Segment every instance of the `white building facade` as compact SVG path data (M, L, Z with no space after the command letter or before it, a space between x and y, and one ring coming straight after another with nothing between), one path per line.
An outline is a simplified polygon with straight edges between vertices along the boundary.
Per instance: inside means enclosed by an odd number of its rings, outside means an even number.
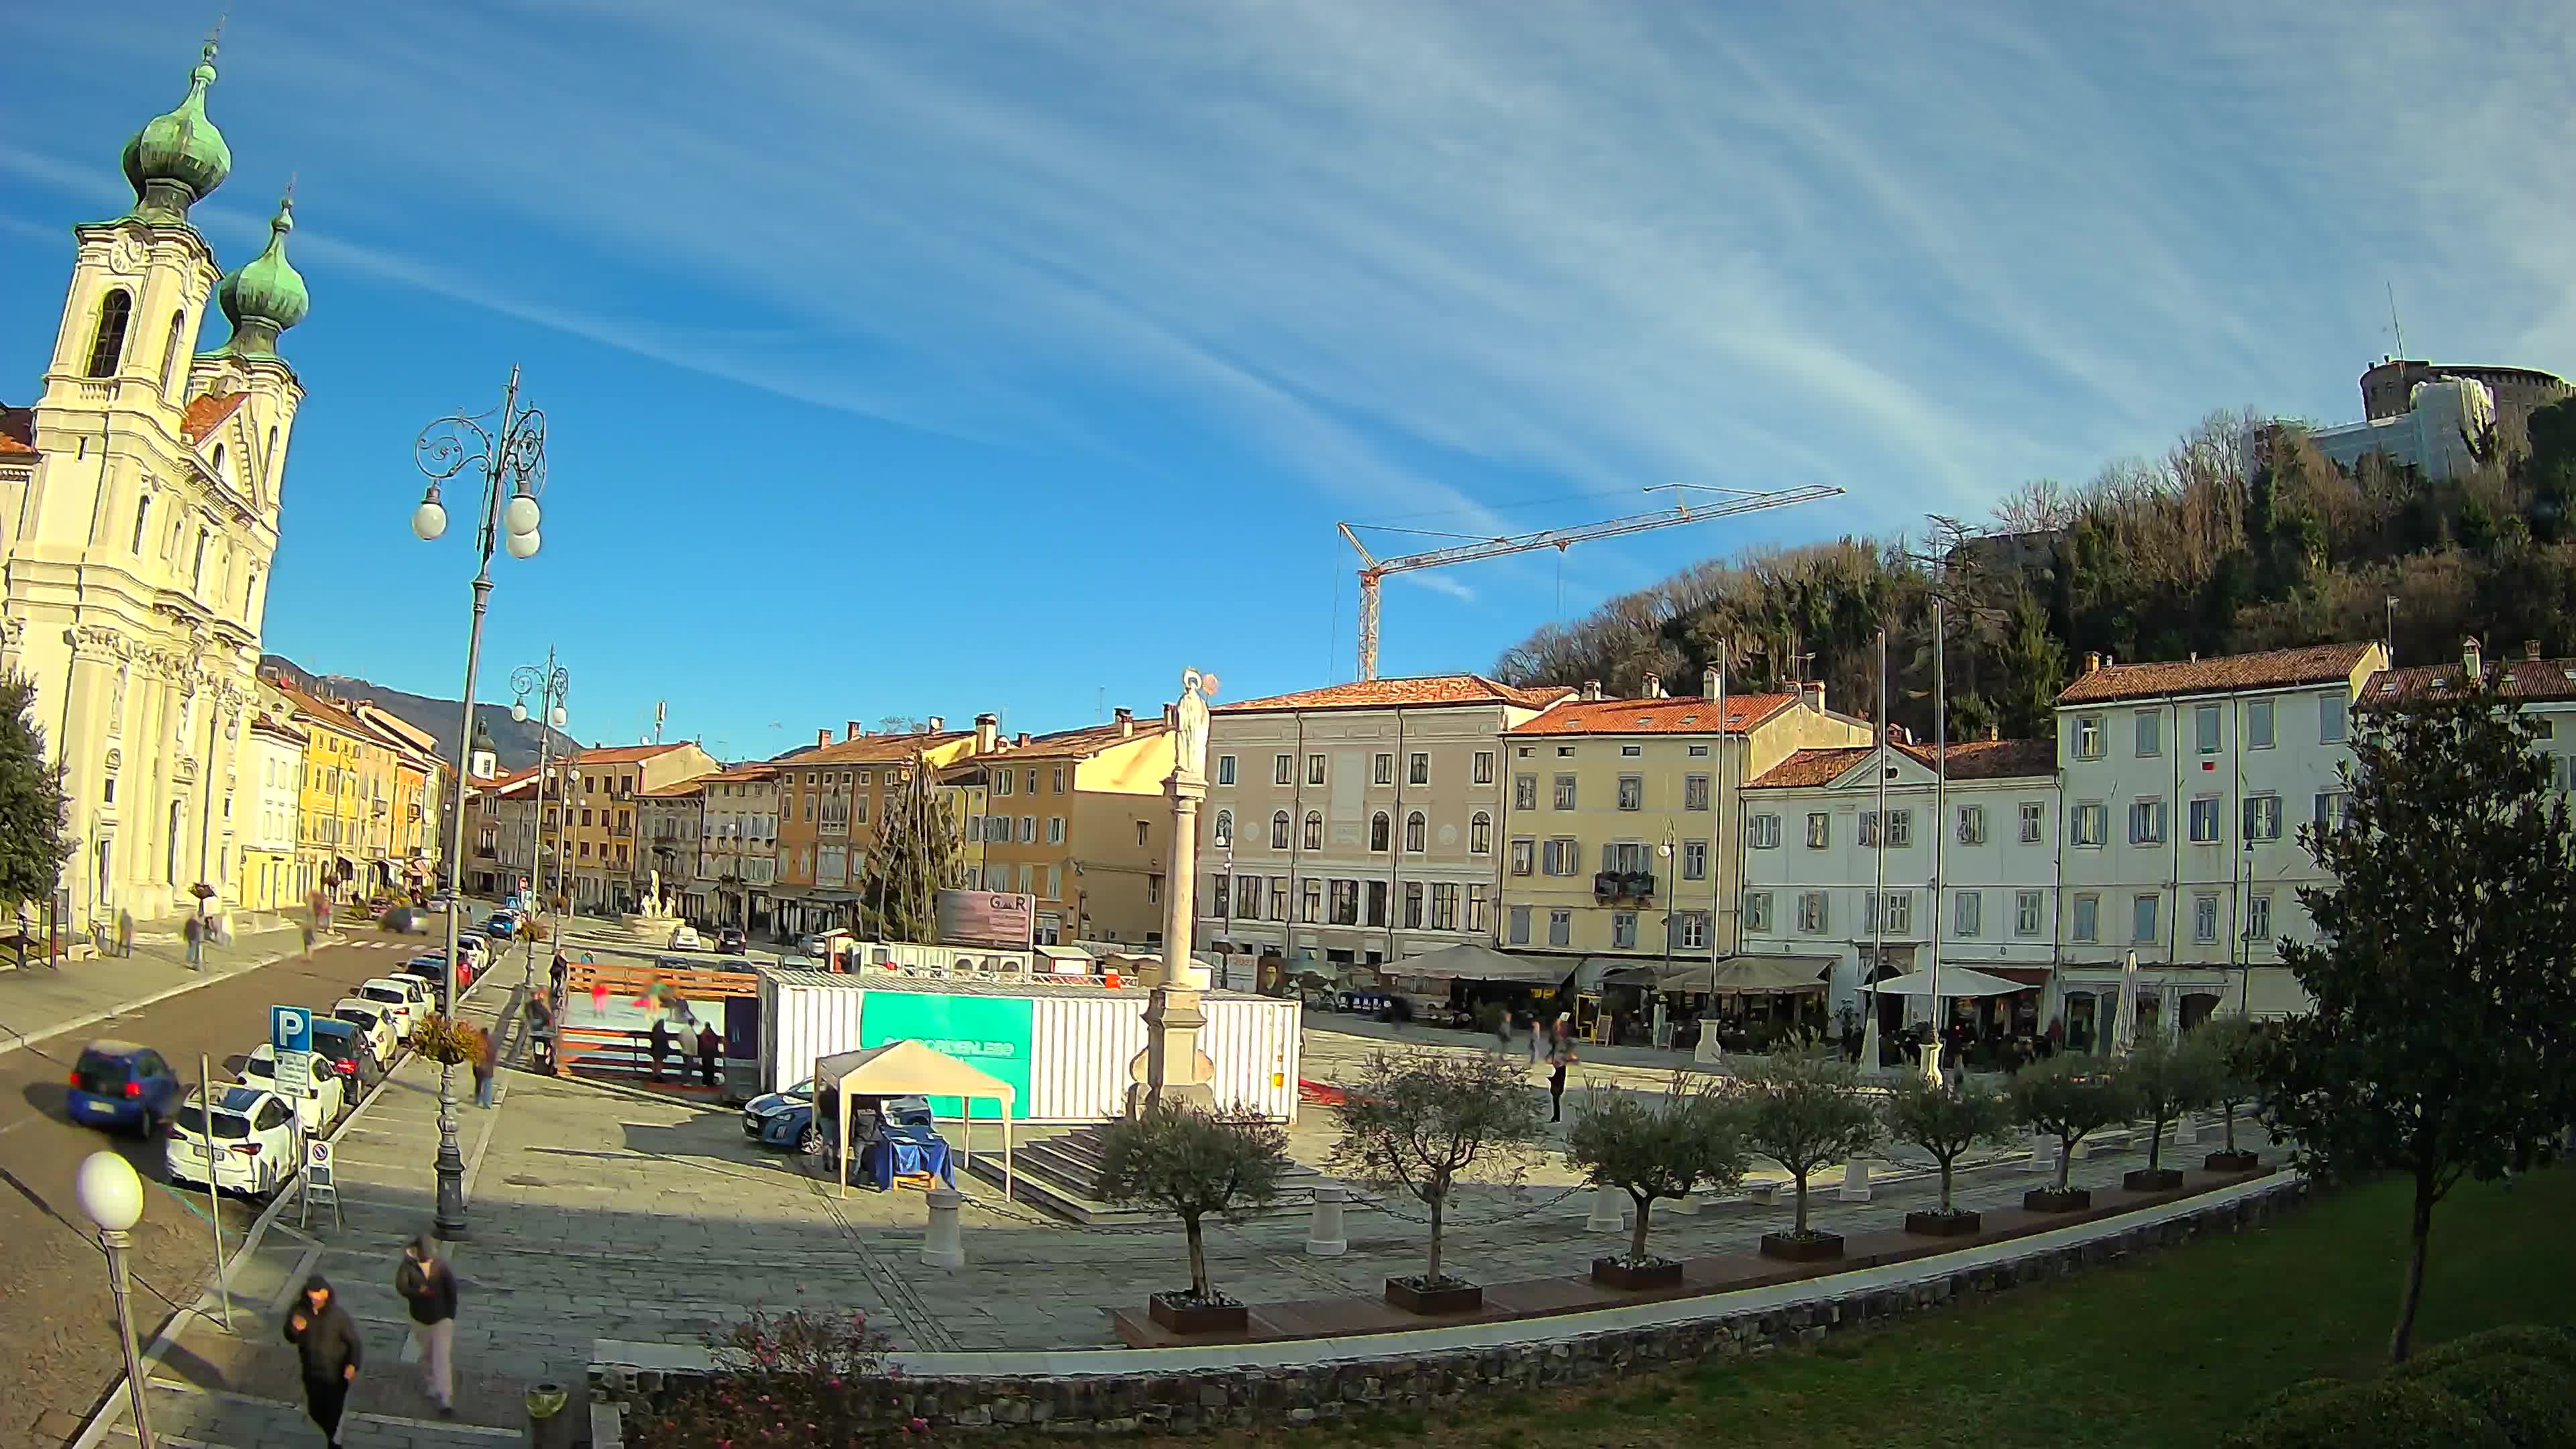
M1941 965L1998 976L2023 988L2007 996L1968 1003L1975 1018L2011 1031L2044 1029L2043 998L2057 963L2059 792L2053 745L2047 741L1976 741L1950 745L1944 772L1932 748L1907 744L1799 750L1744 790L1744 952L1817 963L1826 968L1829 1010L1838 1019L1867 1010L1863 984ZM1929 998L1888 996L1878 1002L1883 1030L1930 1017Z
M738 925L751 930L768 929L772 919L771 894L775 886L779 809L778 769L770 764L737 765L700 780L705 792L700 826L697 877L716 925Z
M2277 943L2309 934L2296 891L2327 880L2297 838L2302 824L2339 817L2353 703L2388 658L2376 643L2327 645L2183 662L2121 665L2092 656L2057 701L2061 809L2059 972L2048 1010L2065 1021L2070 1046L2107 1044L2129 952L2138 962L2136 1020L2140 1038L2223 1011L2268 1016L2302 1010L2306 998L2281 962Z
M241 860L238 898L253 909L276 910L301 902L294 869L300 834L300 810L304 735L293 723L260 714L247 732L248 771L255 784L247 820L236 821Z
M33 406L0 411L0 666L33 678L48 752L61 767L75 852L62 877L74 923L163 916L188 908L193 884L222 887L232 873L240 824L257 777L246 761L267 577L277 542L283 467L304 389L275 344L309 309L304 284L284 256L292 216L282 204L263 253L227 276L188 210L227 178L231 156L204 110L214 51L210 43L179 108L147 123L123 154L136 205L116 220L80 224L58 332ZM207 314L219 305L233 327L215 351L197 352Z
M1566 696L1567 691L1519 688L1464 674L1359 682L1221 706L1211 716L1208 796L1200 811L1199 867L1213 878L1198 894L1195 939L1209 953L1281 957L1291 969L1372 968L1465 941L1494 942L1499 915L1502 854L1492 825L1503 813L1502 733Z

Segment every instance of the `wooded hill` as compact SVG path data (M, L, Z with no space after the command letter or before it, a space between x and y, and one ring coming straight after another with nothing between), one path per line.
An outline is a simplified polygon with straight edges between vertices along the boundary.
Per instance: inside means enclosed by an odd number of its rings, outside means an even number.
M1889 628L1891 718L1928 739L1931 726L1935 584L1946 598L1951 737L2049 735L2054 697L2088 650L2135 662L2383 637L2394 605L2394 642L2400 662L2456 657L2463 635L2476 635L2498 654L2535 640L2553 657L2576 653L2576 398L2531 413L2526 454L2479 439L2480 467L2463 477L2435 482L2374 454L2349 474L2317 450L2300 429L2249 413L2214 414L2158 460L2116 464L2079 489L2035 481L2002 500L1988 525L1933 516L1914 532L1883 540L1857 537L1706 562L1606 604L1574 624L1545 626L1500 657L1495 675L1516 684L1603 682L1607 692L1636 695L1651 672L1679 692L1725 655L1731 689L1755 691L1822 679L1831 708L1867 718L1877 710L1877 629Z

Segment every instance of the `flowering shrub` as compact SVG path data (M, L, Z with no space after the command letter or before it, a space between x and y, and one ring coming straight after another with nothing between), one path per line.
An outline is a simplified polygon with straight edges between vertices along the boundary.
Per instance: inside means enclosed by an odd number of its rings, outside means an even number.
M798 1310L772 1316L755 1309L748 1318L709 1336L719 1367L713 1376L680 1389L661 1408L628 1415L625 1441L635 1449L818 1449L833 1446L927 1442L927 1421L895 1417L897 1374L882 1362L890 1340L868 1325L864 1313L841 1317Z

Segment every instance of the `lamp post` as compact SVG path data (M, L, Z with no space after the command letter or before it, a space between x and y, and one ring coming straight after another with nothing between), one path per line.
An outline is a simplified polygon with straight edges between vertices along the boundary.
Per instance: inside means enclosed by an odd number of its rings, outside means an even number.
M98 1227L98 1239L106 1254L134 1427L141 1449L152 1449L155 1441L148 1423L144 1379L129 1306L126 1255L132 1243L130 1231L142 1216L143 1186L133 1167L120 1155L104 1151L91 1154L76 1173L75 1195L82 1212Z
M448 524L439 485L469 471L481 475L482 509L476 536L478 572L472 582L472 610L462 701L461 742L472 740L480 643L492 585L490 566L496 544L503 544L512 558L527 559L539 552L540 496L545 482L545 415L520 403L518 369L514 366L498 413L451 415L431 423L415 441L416 464L430 482L412 517L412 529L422 541L435 541ZM454 1063L441 1065L439 1143L435 1158L436 1202L433 1230L442 1240L462 1240L469 1235L463 1189L464 1165L459 1144ZM452 1021L460 1008L457 977L461 912L449 911L442 1008ZM463 859L463 811L455 816L450 846L451 859Z
M550 750L552 734L567 723L568 672L557 663L554 649L550 647L545 667L522 666L512 672L511 683L515 697L510 716L516 722L524 723L532 716L527 703L531 694L538 696L537 716L541 727L534 824L534 847L531 853L532 879L543 892L544 819L552 766ZM525 945L522 986L532 986L535 934L529 932ZM551 938L553 917L549 906L547 917Z

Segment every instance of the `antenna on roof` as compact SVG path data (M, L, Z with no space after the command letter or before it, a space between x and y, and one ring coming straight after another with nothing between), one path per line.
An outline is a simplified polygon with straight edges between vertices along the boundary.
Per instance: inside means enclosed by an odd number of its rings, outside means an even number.
M2402 360L2406 355L2403 343L2402 329L2393 292L2393 281L2384 283L2391 315L2391 329L2394 339L2397 356Z

